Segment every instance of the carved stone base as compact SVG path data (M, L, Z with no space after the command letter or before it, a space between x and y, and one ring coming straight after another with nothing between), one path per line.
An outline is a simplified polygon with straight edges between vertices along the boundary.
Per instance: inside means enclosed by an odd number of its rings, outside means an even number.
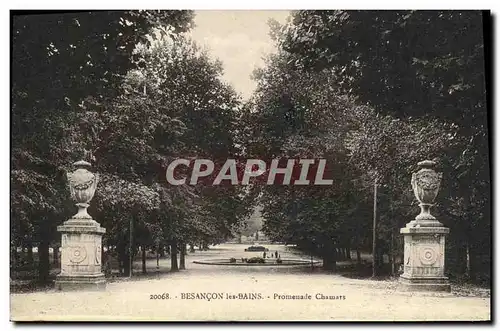
M400 276L400 281L398 285L398 289L402 291L421 291L444 292L451 292L451 286L448 281L448 277L436 278L405 278L404 276Z
M62 248L61 261L61 273L57 276L56 283L56 289L61 290L86 289L104 289L106 281L101 269L102 246L102 236L106 231L97 222L91 219L70 219L56 229L62 233L61 250Z
M76 290L87 291L98 291L106 289L106 280L103 273L99 275L89 276L75 276L73 277L69 276L65 276L57 275L55 283L55 288L60 291L72 291Z
M444 273L445 236L449 233L449 229L441 226L435 227L423 227L419 226L419 221L415 222L411 221L406 227L401 229L401 233L404 235L404 262L403 260L404 272L400 278L400 289L407 291L450 291L451 288L447 278Z

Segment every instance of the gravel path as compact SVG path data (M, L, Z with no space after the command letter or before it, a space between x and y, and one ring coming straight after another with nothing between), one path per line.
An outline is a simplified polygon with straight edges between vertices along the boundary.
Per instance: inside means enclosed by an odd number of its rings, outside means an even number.
M225 244L207 251L189 255L187 262L188 270L175 273L158 275L149 279L109 283L105 292L70 292L64 293L53 291L17 294L11 294L11 319L16 321L29 320L125 321L138 320L177 321L242 321L246 320L261 321L295 320L350 321L411 321L490 320L490 298L462 297L452 294L430 294L397 292L396 282L349 279L342 276L309 271L308 269L277 267L225 267L193 264L192 261L207 258L235 257L240 258L258 253L241 253L247 245ZM282 246L268 245L272 251L279 250L282 258L295 256ZM208 293L205 297L195 298L197 294Z

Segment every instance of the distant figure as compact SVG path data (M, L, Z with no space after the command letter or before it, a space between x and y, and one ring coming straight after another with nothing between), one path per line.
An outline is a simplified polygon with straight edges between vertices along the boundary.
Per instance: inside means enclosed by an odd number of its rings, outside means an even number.
M275 258L278 258L278 251L276 251L275 254Z
M264 250L263 255L264 260L266 257L266 252Z

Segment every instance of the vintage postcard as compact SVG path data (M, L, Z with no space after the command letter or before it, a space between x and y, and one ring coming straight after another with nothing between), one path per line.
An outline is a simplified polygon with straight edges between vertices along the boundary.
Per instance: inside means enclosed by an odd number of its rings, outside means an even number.
M10 321L183 321L316 321L385 322L491 321L492 204L491 200L489 114L491 110L491 15L489 11L469 10L138 10L76 11L11 11Z

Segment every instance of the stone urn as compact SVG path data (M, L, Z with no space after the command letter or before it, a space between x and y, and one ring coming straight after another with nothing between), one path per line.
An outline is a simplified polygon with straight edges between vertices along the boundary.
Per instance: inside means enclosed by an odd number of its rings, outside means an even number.
M75 201L78 208L78 213L71 218L76 219L92 219L92 217L88 214L87 209L89 207L89 203L94 196L99 179L99 175L95 174L84 168L92 165L88 162L82 160L72 164L78 168L73 172L67 173L68 182L70 188L71 198Z
M439 173L434 170L436 164L434 161L427 160L417 163L420 169L412 175L411 183L413 191L421 209L420 214L416 216L415 221L421 226L432 226L441 225L430 212L430 208L433 206L439 190L442 177L442 173Z

